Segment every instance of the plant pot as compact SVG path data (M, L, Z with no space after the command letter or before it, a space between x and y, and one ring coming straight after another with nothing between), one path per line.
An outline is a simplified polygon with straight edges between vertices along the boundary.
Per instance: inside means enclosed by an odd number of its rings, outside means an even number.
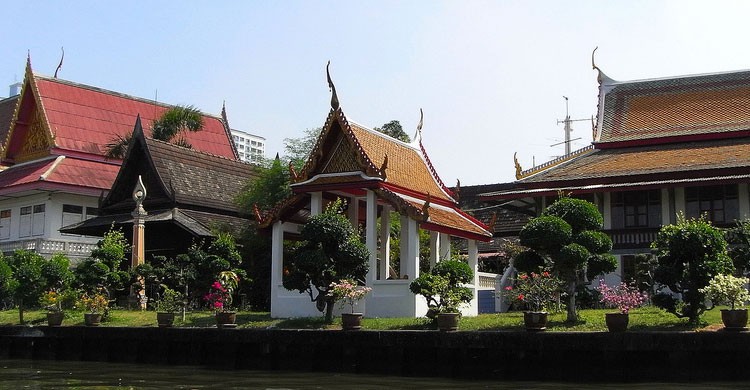
M361 322L363 315L362 313L342 313L342 330L361 330Z
M629 313L605 313L605 321L609 331L612 332L622 332L626 331L629 321Z
M85 313L84 316L84 321L86 326L99 326L101 322L102 314L98 313Z
M437 313L437 323L439 331L457 331L458 329L459 321L460 317L460 313Z
M57 312L48 312L47 314L47 318L48 326L59 326L61 325L64 318L64 314L61 310Z
M524 323L527 331L534 332L545 331L548 319L548 312L524 312Z
M171 312L157 312L157 321L158 327L172 327L174 322L175 314Z
M722 309L721 312L722 321L724 325L726 330L733 331L738 331L747 330L748 314L747 309Z
M217 326L219 328L236 328L236 312L217 312L215 315Z

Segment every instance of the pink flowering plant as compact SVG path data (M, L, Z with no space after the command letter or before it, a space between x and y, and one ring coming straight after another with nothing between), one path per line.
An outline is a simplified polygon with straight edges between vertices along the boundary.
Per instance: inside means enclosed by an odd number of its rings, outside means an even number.
M529 311L538 312L545 311L561 291L562 281L546 270L542 270L539 272L523 273L519 273L515 280L515 286L507 286L502 293L510 302L519 305L525 305Z
M338 282L334 282L329 285L328 293L327 294L340 304L342 310L347 303L350 307L353 314L354 312L354 306L368 293L372 290L370 287L364 286L359 286L353 279L342 279Z
M216 312L227 312L231 311L232 297L233 290L237 288L239 281L239 277L233 271L226 271L219 274L218 280L214 281L210 288L209 292L204 296L204 300L208 303L209 307Z
M617 308L622 314L628 314L630 309L642 306L648 299L648 295L644 292L639 291L635 286L623 282L613 287L608 285L602 280L599 281L599 286L595 289L601 293L600 301L609 307Z

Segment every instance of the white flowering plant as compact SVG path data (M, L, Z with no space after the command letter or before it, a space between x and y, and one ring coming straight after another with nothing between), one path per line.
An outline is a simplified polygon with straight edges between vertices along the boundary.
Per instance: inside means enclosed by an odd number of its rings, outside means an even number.
M709 285L698 291L705 294L706 298L710 299L714 305L719 304L730 304L732 311L737 306L743 307L745 302L750 300L750 294L746 286L749 281L747 277L735 277L731 275L724 275L720 274L715 276L709 281Z
M340 303L342 310L346 304L349 304L352 313L354 313L354 306L368 293L372 290L370 287L360 286L352 279L342 279L338 282L334 282L330 284L327 295L331 297L336 301Z

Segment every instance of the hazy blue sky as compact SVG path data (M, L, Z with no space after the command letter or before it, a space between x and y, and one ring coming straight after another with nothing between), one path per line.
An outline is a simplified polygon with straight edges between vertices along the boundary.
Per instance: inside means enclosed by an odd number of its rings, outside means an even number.
M58 77L146 98L173 104L192 104L209 113L218 114L225 100L231 126L267 137L267 156L283 151L283 138L300 137L304 129L322 126L328 113L330 96L325 77L325 64L329 60L343 110L350 120L373 128L396 118L411 135L419 119L419 109L424 108L423 142L443 181L452 186L459 177L464 185L513 181L513 152L517 152L524 169L563 153L563 146L549 147L563 139L563 126L555 124L565 116L564 95L569 97L572 118L588 118L596 112L597 94L596 72L591 69L590 52L598 45L597 66L618 81L750 68L750 52L747 48L749 2L704 1L336 1L72 1L48 2L27 0L4 3L0 40L0 85L22 80L26 56L30 50L34 72L52 76L64 45L66 58ZM589 122L574 124L574 150L591 142Z

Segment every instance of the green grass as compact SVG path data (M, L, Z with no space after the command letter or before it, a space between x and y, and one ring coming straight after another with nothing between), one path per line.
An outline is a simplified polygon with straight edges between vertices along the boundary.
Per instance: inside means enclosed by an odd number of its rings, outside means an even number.
M722 328L719 308L704 313L699 325L689 325L687 321L653 307L631 310L630 315L629 331L669 331L714 330ZM341 319L336 317L331 325L326 323L322 317L283 319L272 319L268 312L239 312L237 316L238 328L318 329L341 329ZM460 321L460 331L523 331L523 314L519 312L497 314L485 314L474 317L463 317ZM605 314L613 310L581 310L578 321L567 324L565 312L553 313L549 317L548 331L606 331ZM364 318L362 323L363 329L380 330L431 330L435 328L431 321L425 318ZM114 309L110 311L110 318L101 326L119 327L123 326L140 327L156 327L156 313L152 311L134 311ZM175 327L209 327L216 326L212 311L188 312L184 321L179 313L175 322ZM31 325L46 325L46 311L32 310L24 313L25 322ZM0 311L0 326L19 325L19 320L17 310ZM83 312L66 312L63 326L84 325Z

